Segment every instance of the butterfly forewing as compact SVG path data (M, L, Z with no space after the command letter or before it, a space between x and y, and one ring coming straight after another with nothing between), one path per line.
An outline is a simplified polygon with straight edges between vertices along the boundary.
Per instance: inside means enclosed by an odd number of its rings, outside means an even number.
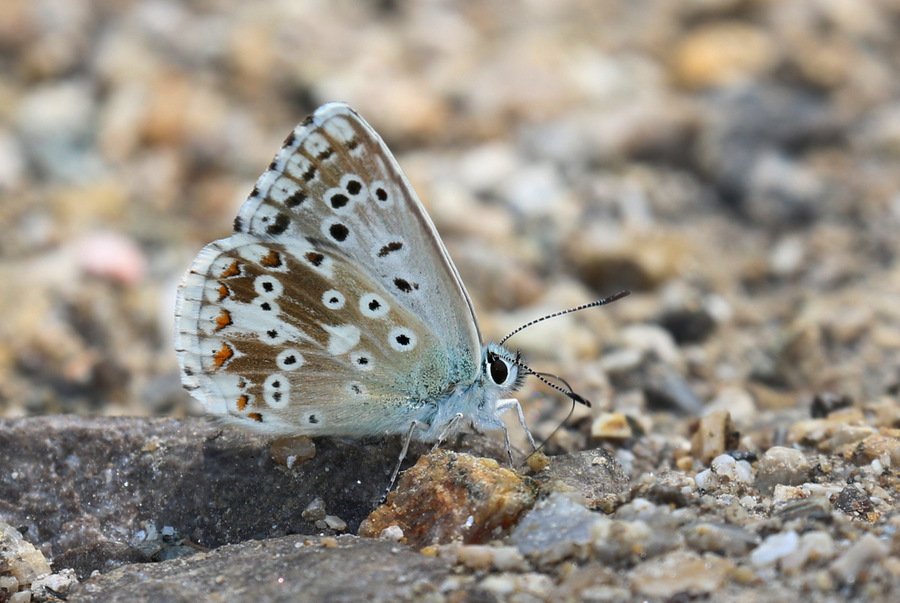
M391 415L438 398L453 382L476 379L480 338L468 296L432 224L392 156L374 131L344 104L324 105L291 135L240 211L232 237L210 244L198 256L179 290L176 336L184 384L214 412L274 433L358 435L403 431L409 426Z

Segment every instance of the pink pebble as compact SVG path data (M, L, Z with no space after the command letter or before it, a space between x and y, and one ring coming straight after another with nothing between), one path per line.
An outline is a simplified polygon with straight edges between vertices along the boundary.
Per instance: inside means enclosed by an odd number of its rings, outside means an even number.
M135 284L144 277L146 270L146 260L144 254L131 238L116 233L106 232L99 232L88 235L75 246L78 265L85 273L114 282L125 285Z

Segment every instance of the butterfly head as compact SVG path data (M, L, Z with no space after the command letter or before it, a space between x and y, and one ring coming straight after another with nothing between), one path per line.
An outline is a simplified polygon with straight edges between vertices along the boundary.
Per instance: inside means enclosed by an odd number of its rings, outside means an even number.
M484 348L483 355L483 373L486 387L497 388L500 398L520 388L526 374L520 370L521 364L520 355L518 351L514 353L499 345L489 342Z

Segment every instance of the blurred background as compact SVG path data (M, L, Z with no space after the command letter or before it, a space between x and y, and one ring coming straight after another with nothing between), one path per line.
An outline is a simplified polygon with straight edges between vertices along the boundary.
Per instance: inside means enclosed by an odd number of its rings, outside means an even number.
M171 340L174 292L181 275L204 243L227 236L238 208L291 129L322 102L346 100L386 139L428 209L472 294L486 336L498 338L525 320L628 288L636 294L611 306L542 324L513 339L537 369L557 372L599 406L623 409L646 430L665 428L656 410L691 416L716 406L728 408L739 426L792 413L822 390L863 401L896 398L900 389L900 97L898 93L900 3L896 0L764 0L348 1L2 0L0 18L0 417L61 413L183 416L201 411L181 389ZM548 408L528 406L529 421L550 427L569 408L556 397Z

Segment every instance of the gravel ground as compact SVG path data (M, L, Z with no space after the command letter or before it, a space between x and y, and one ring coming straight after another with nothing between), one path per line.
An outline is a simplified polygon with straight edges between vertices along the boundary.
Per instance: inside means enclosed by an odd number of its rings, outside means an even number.
M3 0L0 4L0 259L0 431L8 470L0 482L0 600L193 600L300 597L460 600L891 600L900 589L900 262L900 82L897 2L714 0L503 2L227 2ZM580 407L546 446L550 467L508 472L491 433L476 451L462 445L424 456L376 512L397 443L315 442L323 456L293 467L270 460L263 440L218 432L198 418L203 411L181 388L171 341L175 286L201 246L228 233L239 206L292 127L322 102L346 100L384 136L427 207L473 297L484 334L496 338L537 316L630 288L633 295L615 304L537 325L512 339L536 369L561 375L594 406ZM178 491L227 512L213 485L238 483L219 476L220 439L241 446L228 471L258 475L297 500L240 508L263 515L218 534L202 530L203 506L179 506ZM519 395L534 435L547 438L570 411L565 399L531 379ZM160 502L117 517L109 508L168 488L165 468L196 481L170 490L178 515ZM342 481L365 484L359 507L336 507ZM169 449L200 456L190 470L170 464ZM222 569L237 565L257 576L258 592ZM276 557L322 570L281 575ZM64 500L72 521L37 521ZM85 484L109 493L103 511L91 505ZM461 518L464 512L479 524L443 525L434 518ZM511 423L514 445L527 449L520 427ZM465 497L444 486L470 482ZM146 471L126 472L144 454ZM465 450L502 461L475 461ZM243 478L239 492L257 495Z

